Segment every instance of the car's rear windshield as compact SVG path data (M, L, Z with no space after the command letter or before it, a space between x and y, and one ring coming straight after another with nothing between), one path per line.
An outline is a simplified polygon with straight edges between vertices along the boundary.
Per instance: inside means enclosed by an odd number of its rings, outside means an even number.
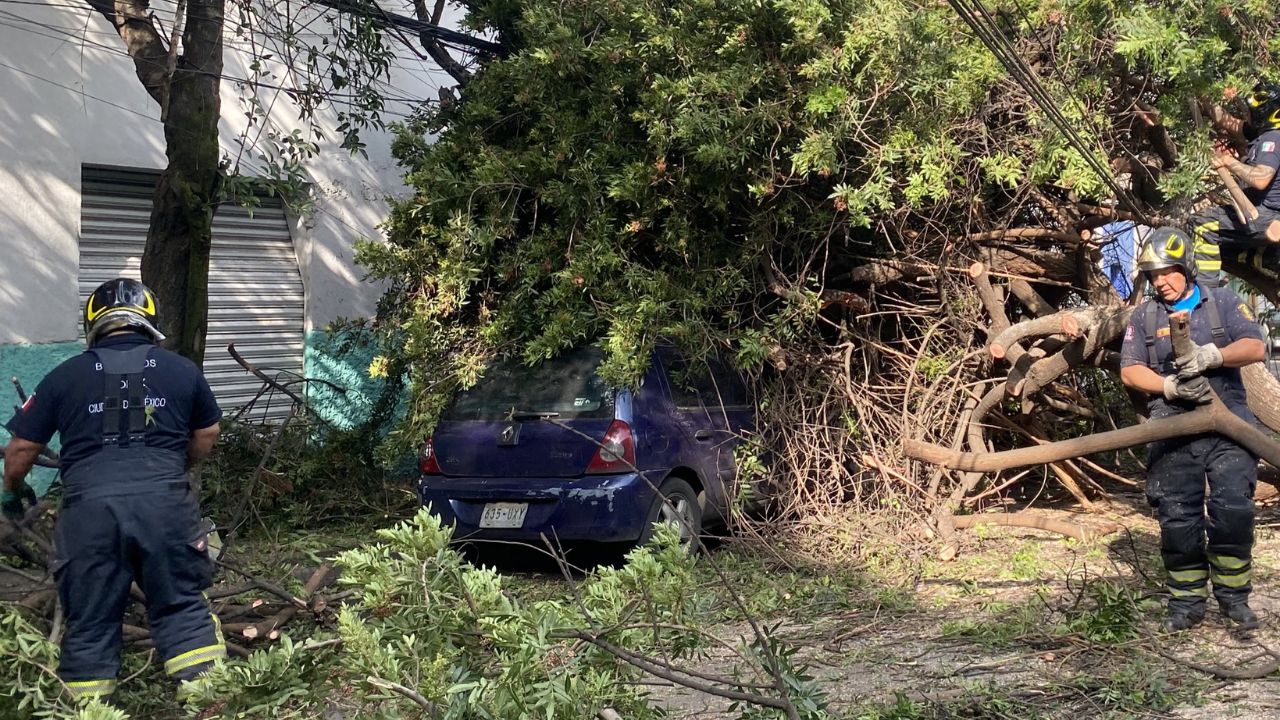
M603 352L596 348L580 348L533 366L525 365L519 358L499 361L488 367L477 385L458 393L444 411L442 419L447 421L498 420L508 417L513 410L520 413L555 413L560 419L613 417L614 397L612 391L596 371L603 359Z

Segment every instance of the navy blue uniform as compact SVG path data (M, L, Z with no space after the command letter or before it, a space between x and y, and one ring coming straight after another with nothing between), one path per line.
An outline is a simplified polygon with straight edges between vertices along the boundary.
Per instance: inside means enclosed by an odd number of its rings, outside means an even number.
M1276 268L1278 258L1276 248L1268 248L1264 233L1272 221L1280 218L1280 173L1266 189L1243 188L1246 195L1258 210L1259 217L1248 223L1240 223L1233 206L1214 206L1193 216L1191 222L1198 277L1207 284L1214 285L1224 282L1220 273L1223 250L1244 264L1255 264L1261 267ZM1273 170L1280 169L1280 130L1265 131L1251 143L1243 160L1247 164L1267 167Z
M1215 598L1225 606L1247 601L1251 588L1251 552L1254 540L1254 493L1257 477L1257 457L1221 434L1210 434L1155 442L1148 446L1147 500L1156 508L1161 528L1161 548L1171 598L1170 609L1200 612L1208 595L1206 581L1211 579ZM1200 303L1190 312L1190 338L1197 344L1213 343L1221 348L1243 338L1263 338L1248 308L1230 288L1211 288L1202 284ZM1145 365L1163 376L1174 374L1172 343L1169 330L1168 307L1152 299L1135 309L1124 337L1121 366ZM1257 422L1246 404L1245 390L1239 368L1216 368L1203 375L1230 410L1248 422ZM1166 401L1162 395L1150 396L1148 408L1152 419L1167 417L1195 409L1192 403ZM1213 314L1206 297L1210 292L1221 322L1215 334ZM1209 491L1206 504L1206 477Z
M52 567L67 620L58 672L74 694L111 694L120 665L121 625L131 583L136 581L146 597L148 617L155 642L170 676L190 678L226 653L216 619L209 611L202 592L212 583L212 568L199 518L198 500L190 491L184 472L191 432L215 425L222 415L205 379L191 361L156 346L143 335L127 332L103 338L90 350L59 365L40 384L7 427L15 437L44 444L58 431L62 441L63 506L60 512Z

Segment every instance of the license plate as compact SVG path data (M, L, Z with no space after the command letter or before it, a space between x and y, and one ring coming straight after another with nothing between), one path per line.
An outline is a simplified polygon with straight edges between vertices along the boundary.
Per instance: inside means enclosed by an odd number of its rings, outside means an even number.
M485 528L519 528L523 526L528 507L528 503L489 503L485 505L478 527Z

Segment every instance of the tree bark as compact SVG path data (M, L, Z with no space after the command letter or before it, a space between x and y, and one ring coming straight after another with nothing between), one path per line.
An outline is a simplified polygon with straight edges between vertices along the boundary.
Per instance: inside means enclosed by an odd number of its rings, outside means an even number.
M1280 432L1280 381L1269 372L1265 363L1254 363L1241 369L1249 407L1263 424L1275 432Z
M218 130L220 114L220 79L223 63L222 29L225 0L190 0L182 53L169 86L169 109L164 125L168 163L157 185L142 267L142 280L156 293L168 347L202 365L204 357L208 309L208 280L213 216L218 203L222 176Z
M179 56L173 61L175 51L153 25L147 0L87 0L88 5L103 15L117 31L134 63L139 81L161 109L166 148L167 163L155 191L149 229L141 265L142 279L156 295L162 331L168 336L165 345L199 364L203 362L208 309L208 276L213 215L218 203L222 178L218 125L220 114L220 83L223 70L223 31L225 0L188 0Z
M904 440L904 452L910 457L968 472L989 472L1036 464L1043 464L1165 439L1214 432L1226 436L1276 467L1280 467L1280 444L1271 436L1234 414L1214 393L1211 402L1193 411L1148 422L1144 424L1039 446L999 452L961 452L911 439ZM1170 314L1171 338L1176 356L1181 357L1189 353L1192 345L1189 335L1187 312Z

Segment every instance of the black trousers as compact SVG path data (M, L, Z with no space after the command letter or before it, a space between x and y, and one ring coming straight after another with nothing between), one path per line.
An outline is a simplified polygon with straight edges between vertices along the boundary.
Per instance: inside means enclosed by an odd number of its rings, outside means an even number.
M1202 611L1209 593L1205 582L1211 581L1214 597L1226 605L1246 601L1251 591L1251 553L1254 540L1255 507L1253 498L1257 477L1257 459L1251 453L1221 435L1213 434L1152 443L1149 447L1148 500L1157 510L1161 531L1161 551L1171 597L1170 610Z
M1270 247L1264 234L1271 221L1280 219L1280 212L1264 206L1258 206L1259 217L1248 223L1241 223L1233 208L1228 206L1215 206L1193 215L1190 222L1198 277L1212 285L1220 285L1226 281L1221 275L1222 257L1230 257L1275 275L1280 271L1280 247Z
M226 653L216 618L211 614L203 593L211 584L213 567L199 520L198 503L186 488L101 497L68 497L58 519L54 571L66 617L66 630L61 647L59 674L75 695L111 695L120 666L121 628L132 582L136 581L146 598L148 619L154 640L169 676L189 680Z

